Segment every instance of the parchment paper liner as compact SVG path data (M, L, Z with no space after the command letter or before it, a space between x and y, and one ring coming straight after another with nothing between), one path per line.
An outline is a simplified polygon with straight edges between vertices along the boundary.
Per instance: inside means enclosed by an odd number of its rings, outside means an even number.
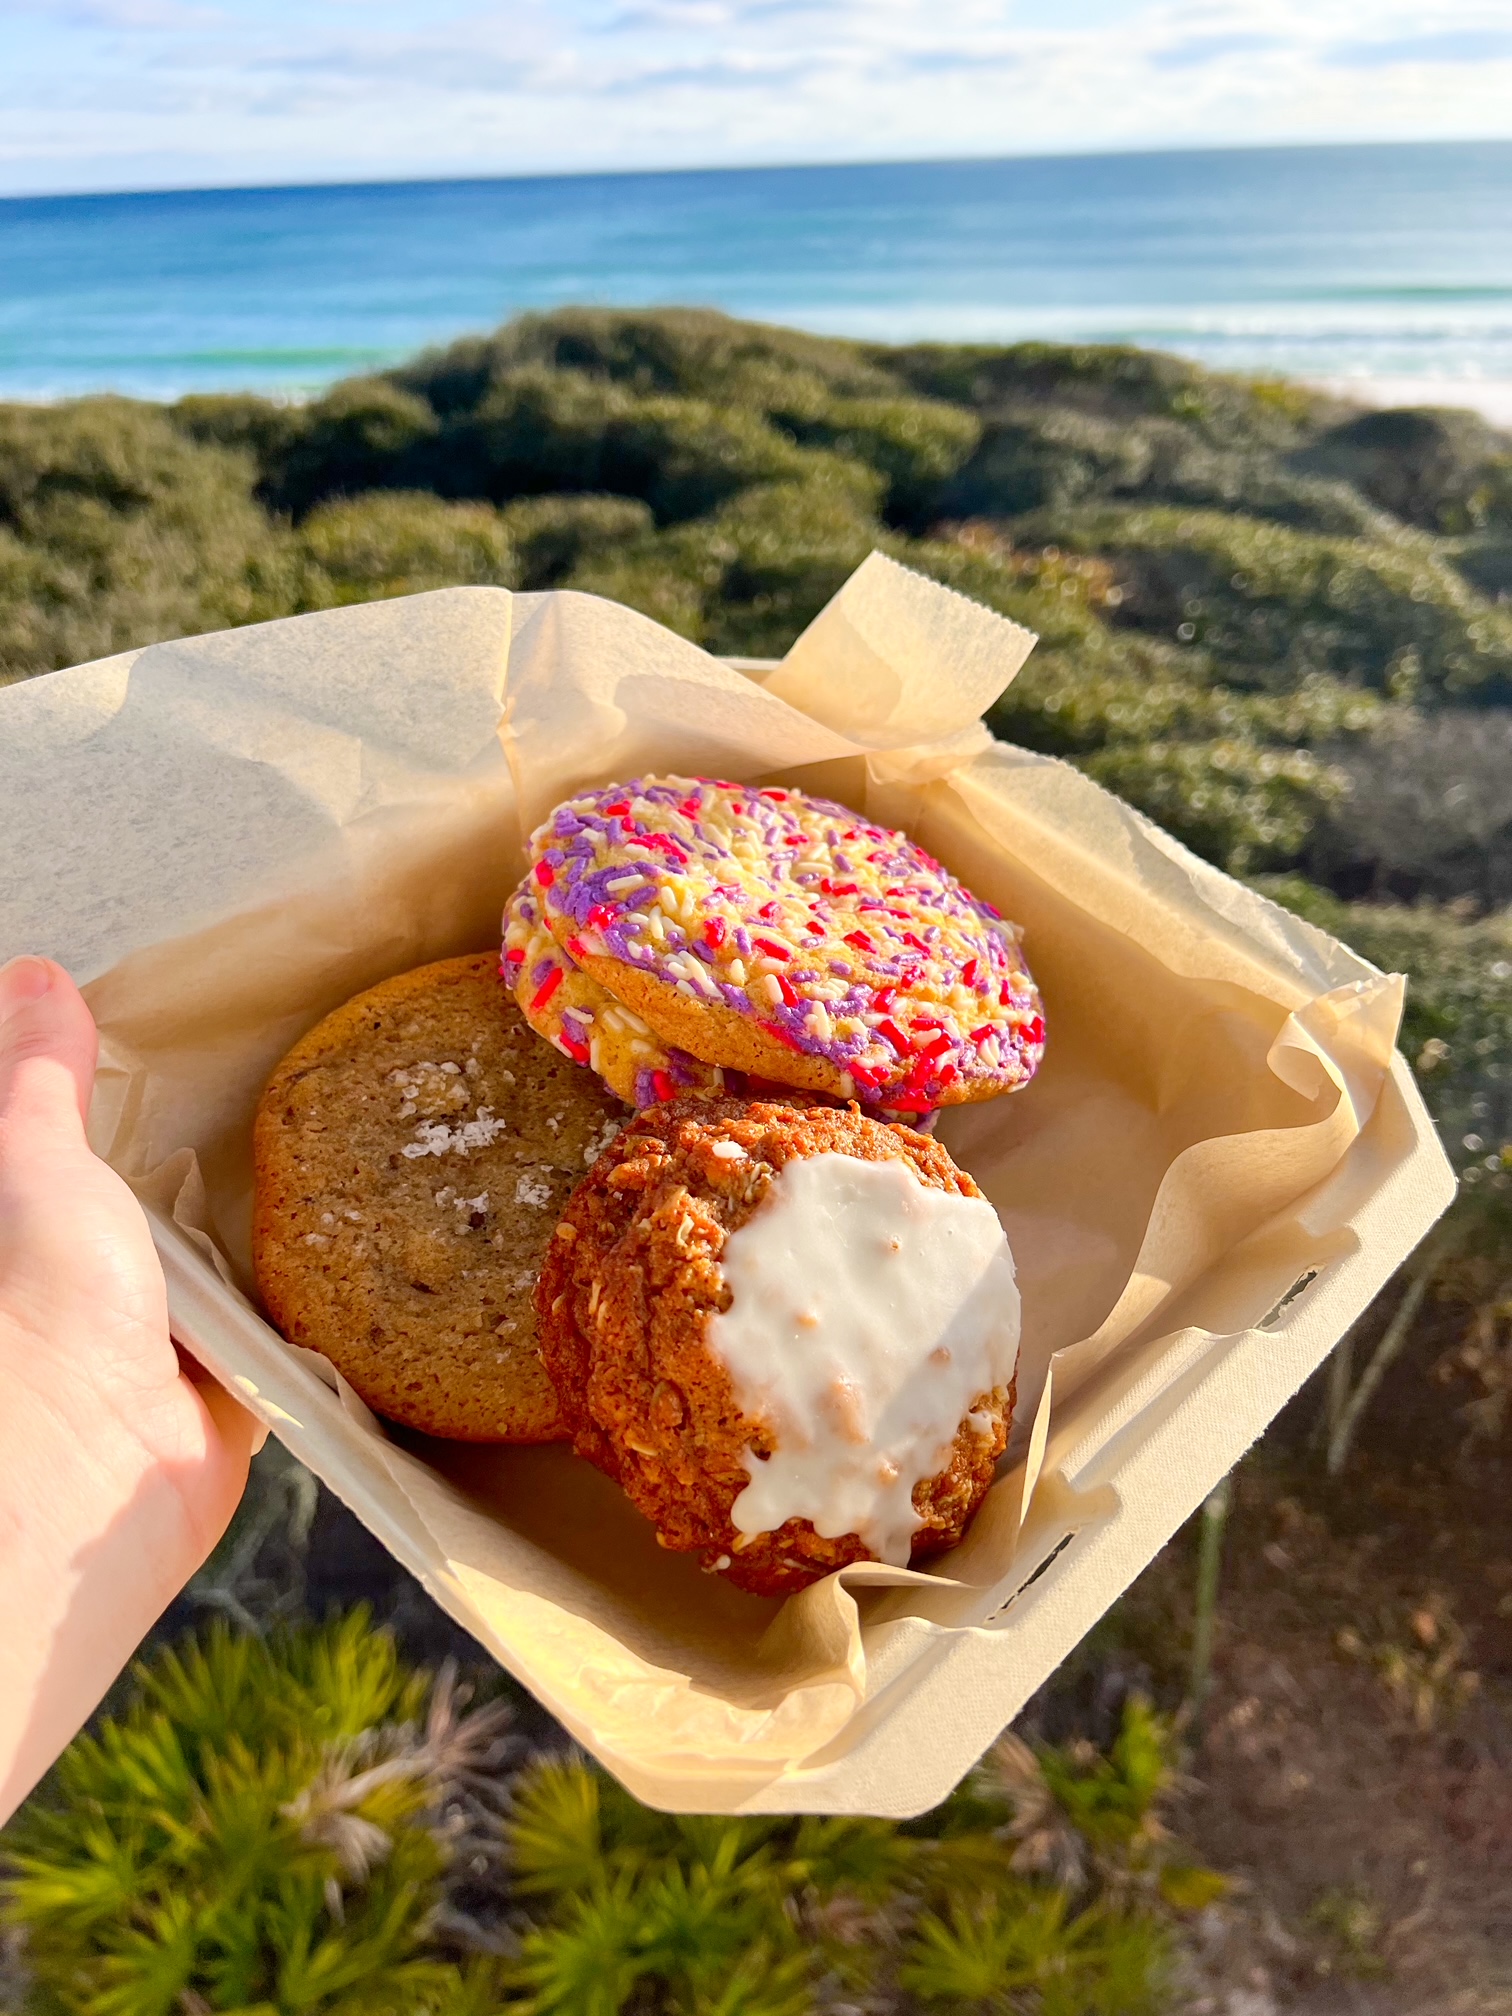
M977 718L1027 655L1027 633L874 555L760 684L627 610L585 596L460 589L147 648L0 693L3 950L50 950L84 981L104 1042L91 1134L154 1210L176 1331L571 1730L645 1800L686 1810L921 1810L939 1797L1241 1452L1448 1202L1453 1182L1394 1042L1401 984L1202 863L1067 767L990 741ZM1004 1474L963 1546L923 1574L860 1566L780 1607L741 1595L660 1549L614 1488L560 1449L489 1451L387 1434L321 1361L283 1345L246 1298L250 1110L277 1057L324 1012L388 973L492 941L528 828L571 789L650 768L800 783L900 825L1023 925L1051 1027L1046 1066L1027 1093L945 1116L941 1135L1001 1211L1019 1264L1026 1309L1018 1426Z

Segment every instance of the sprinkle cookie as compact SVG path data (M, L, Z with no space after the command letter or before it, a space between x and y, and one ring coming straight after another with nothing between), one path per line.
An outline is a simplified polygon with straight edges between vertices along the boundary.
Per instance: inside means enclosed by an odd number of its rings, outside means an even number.
M562 1204L629 1116L591 1074L562 1059L527 1028L500 979L492 952L436 963L392 979L358 996L317 1025L278 1066L259 1103L254 1130L254 1266L268 1314L290 1341L322 1351L377 1413L430 1434L471 1441L539 1442L563 1435L556 1397L538 1351L532 1294Z
M1017 1089L1031 1077L1042 1056L1045 1030L1039 996L1021 955L1018 931L903 835L870 824L840 805L792 791L666 776L585 792L560 806L532 837L530 873L543 922L574 966L650 1028L669 1052L879 1109L916 1114ZM594 1006L573 996L566 1006Z
M565 1056L596 1071L616 1097L641 1108L685 1095L716 1096L726 1089L726 1074L719 1065L705 1063L674 1045L665 1045L644 1020L622 1004L575 962L543 922L537 885L528 877L506 906L502 973L529 1025Z

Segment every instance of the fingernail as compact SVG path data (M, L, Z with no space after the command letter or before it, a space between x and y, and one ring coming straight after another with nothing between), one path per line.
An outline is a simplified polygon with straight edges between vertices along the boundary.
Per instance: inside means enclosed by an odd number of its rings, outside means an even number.
M7 1017L26 1004L41 998L53 987L55 976L54 969L47 960L31 955L24 955L13 959L0 968L0 1018Z

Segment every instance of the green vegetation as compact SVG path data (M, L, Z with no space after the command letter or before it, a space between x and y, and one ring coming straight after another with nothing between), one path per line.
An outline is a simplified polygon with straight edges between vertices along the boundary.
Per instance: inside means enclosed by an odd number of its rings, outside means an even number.
M1477 832L1453 807L1437 820L1438 854L1416 860L1398 822L1371 825L1383 750L1432 747L1431 774L1445 777L1512 701L1512 442L1469 416L1434 412L1366 414L1294 387L1222 377L1178 360L1115 347L870 345L821 339L691 311L567 311L523 320L293 406L245 395L192 395L165 409L113 398L0 412L0 676L15 677L160 637L456 582L577 588L621 598L718 652L777 656L868 551L877 546L1039 630L1042 646L992 717L999 733L1080 764L1200 851L1240 872L1297 867L1350 893L1373 877L1402 894L1512 899L1512 836Z
M1464 1448L1494 1445L1512 1405L1512 520L1512 439L1463 413L1366 413L1318 394L1115 346L879 346L822 339L692 311L567 311L523 320L294 406L247 395L0 408L0 681L163 638L457 583L582 590L621 599L718 653L776 657L874 547L1031 626L1042 642L989 718L996 733L1084 768L1195 849L1410 979L1403 1047L1461 1173L1457 1208L1336 1354L1314 1453L1343 1468L1363 1409L1415 1333L1436 1337L1438 1386L1469 1387ZM1030 2016L1159 2009L1182 1917L1224 1897L1223 1878L1184 1861L1163 1828L1173 1769L1170 1726L1132 1700L1098 1738L1030 1748L1010 1735L941 1810L920 1824L666 1820L571 1756L523 1756L491 1709L464 1715L452 1678L418 1679L363 1625L298 1629L314 1485L271 1453L240 1521L191 1594L252 1633L151 1660L130 1703L76 1746L6 1838L3 1922L23 1930L33 2009L113 2016L209 2011L601 2011L1000 2010ZM1423 1606L1338 1648L1425 1729L1469 1700L1457 1627ZM1375 1907L1341 1888L1321 1893L1314 1917L1342 1972L1376 1970Z
M1177 1916L1223 1893L1221 1878L1177 1863L1159 1814L1173 1783L1171 1728L1135 1697L1108 1754L1003 1741L961 1791L924 1821L678 1818L652 1813L572 1752L524 1755L499 1704L467 1712L453 1675L407 1671L389 1639L358 1615L260 1640L216 1624L199 1642L160 1652L137 1669L131 1701L71 1747L44 1790L0 1841L0 1923L24 1934L32 2008L105 2016L165 2016L188 2009L345 2016L472 2016L507 2008L528 2016L613 2016L622 2009L718 2016L795 2016L837 2005L1014 2011L1014 2016L1150 2016L1162 2007Z

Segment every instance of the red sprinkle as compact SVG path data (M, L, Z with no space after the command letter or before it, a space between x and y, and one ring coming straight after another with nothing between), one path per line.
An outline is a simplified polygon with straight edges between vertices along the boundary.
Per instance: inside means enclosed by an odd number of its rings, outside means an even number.
M759 908L756 914L766 921L770 922L775 920L779 914L779 907L776 901L770 901Z
M532 1013L540 1010L552 997L565 978L565 969L559 966L555 966L537 990L530 1004Z
M620 800L603 808L603 816L607 817L622 816L628 816L630 809L629 800Z
M698 800L690 798L683 801L678 809L686 817L695 820L701 815L702 808Z
M979 959L973 955L963 968L961 977L964 984L969 987L975 985L979 969Z
M543 861L534 866L534 877L538 885L543 888L552 887L556 876L550 864Z
M765 1033L773 1037L791 1050L802 1054L802 1045L782 1024L770 1022L761 1025Z
M930 952L930 947L913 932L904 932L902 936L903 942L927 957Z
M706 921L702 934L705 943L713 950L719 949L725 941L727 929L725 919L714 917Z
M882 1083L884 1074L880 1070L857 1063L852 1063L847 1067L851 1076L856 1083L868 1089L873 1088Z
M1043 1017L1036 1015L1025 1025L1022 1032L1024 1040L1030 1044L1042 1044L1045 1036L1045 1025Z
M507 965L523 965L526 956L522 949L505 950L503 962Z
M935 1058L954 1048L954 1040L947 1031L941 1030L928 1044L923 1047L920 1053L924 1058Z
M885 1037L888 1041L901 1056L909 1055L911 1047L908 1039L892 1020L884 1019L877 1027L877 1033Z
M652 1074L652 1084L659 1103L668 1103L676 1099L677 1089L668 1073L663 1070L655 1070Z
M580 964L588 958L593 956L580 937L573 936L566 941L566 949L570 956Z
M827 877L821 880L819 887L822 893L831 897L836 897L860 894L859 885L852 883L837 883Z
M845 935L844 942L854 947L868 952L874 950L872 941L865 932L858 930Z
M889 1109L902 1111L921 1112L930 1110L933 1102L921 1092L911 1092L901 1089L895 1092L889 1092L886 1103Z
M984 1024L970 1032L970 1040L974 1043L980 1045L996 1033L994 1025Z
M587 1045L563 1032L559 1038L560 1045L578 1064L588 1064L590 1052Z
M799 1005L799 995L785 975L780 974L775 976L778 988L784 1003L790 1007Z
M609 906L602 903L593 907L588 913L585 921L588 928L604 931L614 920L614 910Z
M761 937L753 939L752 943L757 950L769 956L786 961L791 955L787 949L770 938Z

